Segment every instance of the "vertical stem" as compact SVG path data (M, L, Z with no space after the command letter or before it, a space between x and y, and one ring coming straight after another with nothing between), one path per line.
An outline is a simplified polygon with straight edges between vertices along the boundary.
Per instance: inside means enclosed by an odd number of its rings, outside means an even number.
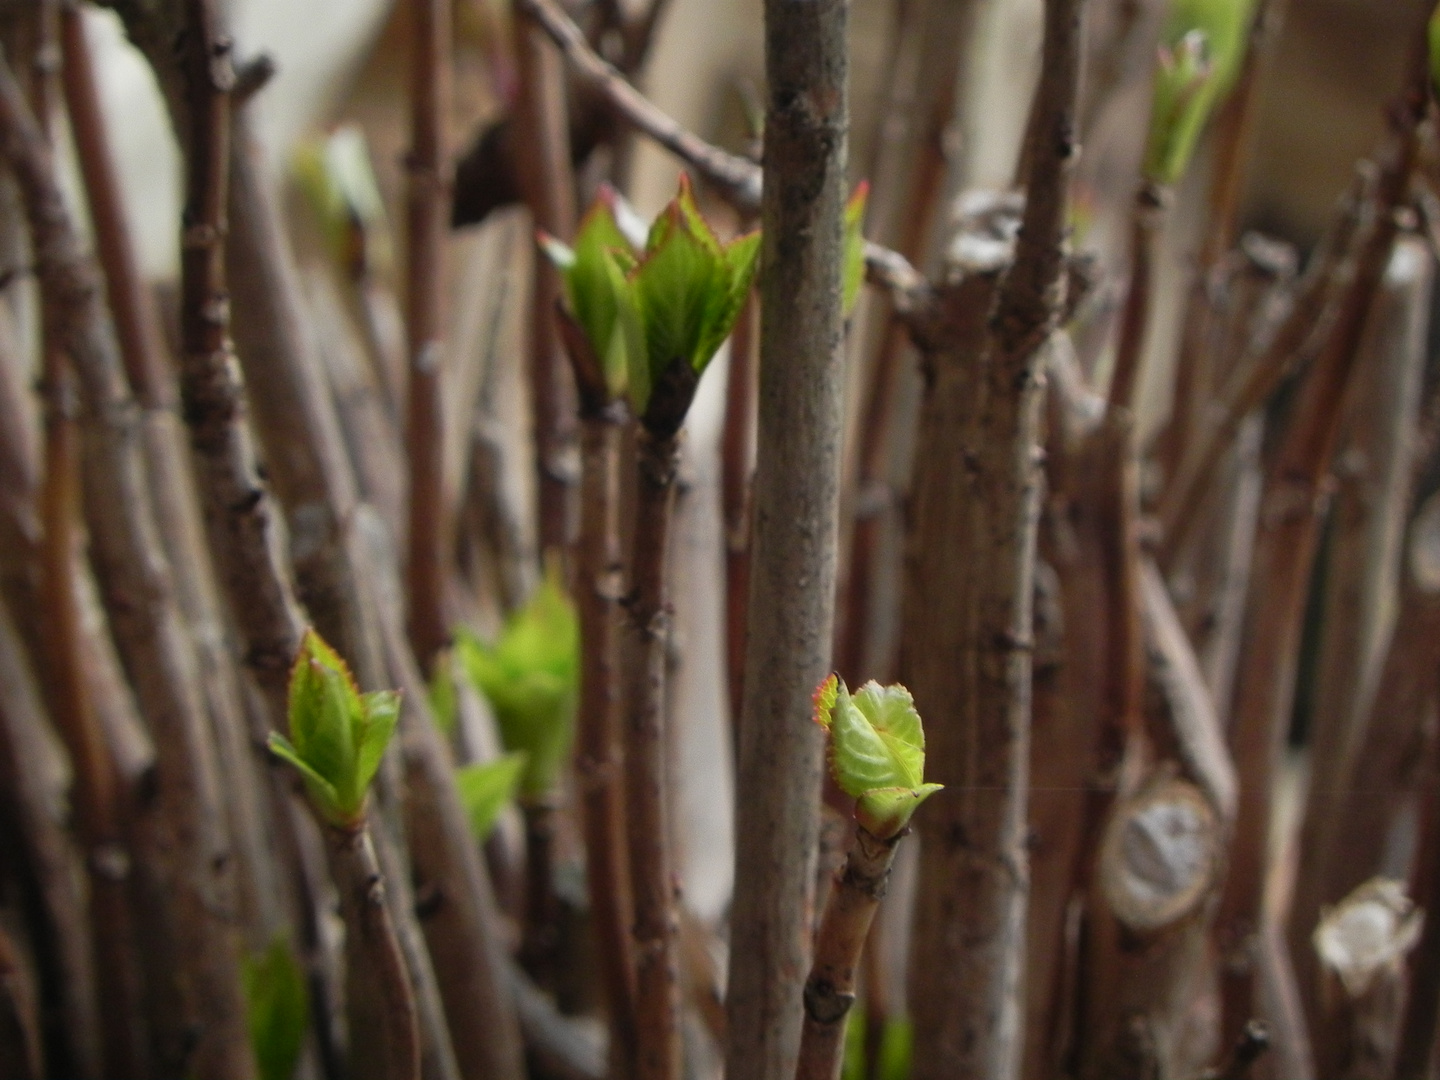
M404 959L386 901L385 888L368 827L363 823L352 829L328 826L325 831L331 869L340 895L341 909L348 933L353 934L376 981L382 1005L381 1018L385 1080L420 1080L420 1045L415 1002Z
M1431 259L1419 238L1406 238L1397 243L1371 311L1343 421L1343 433L1336 454L1335 493L1330 513L1319 594L1323 604L1313 704L1309 712L1309 779L1300 821L1298 857L1289 915L1289 942L1306 1011L1314 1025L1320 1026L1320 978L1311 941L1323 909L1347 896L1325 894L1324 854L1332 849L1337 830L1336 796L1351 787L1361 747L1374 735L1366 729L1369 699L1385 661L1385 644L1392 628L1383 613L1394 612L1406 522L1412 497L1414 437L1421 391L1432 280ZM1338 1073L1334 1041L1317 1038L1317 1063L1322 1074Z
M412 59L412 145L408 161L408 283L409 385L407 399L410 496L408 589L410 637L423 668L450 637L444 599L449 529L443 486L443 313L446 279L444 266L452 170L447 132L451 92L451 6L448 0L421 0L411 5L414 21L414 49Z
M561 57L534 22L529 10L516 21L516 47L520 79L517 113L517 170L535 226L567 242L573 233L576 215L564 73ZM534 259L530 356L530 380L538 474L541 551L563 549L570 539L572 514L570 509L573 467L567 459L573 448L573 394L553 314L562 290L558 273L546 258Z
M1040 498L1041 356L1063 306L1069 177L1075 154L1074 118L1082 0L1046 0L1042 72L1034 116L1029 191L1012 265L998 283L989 319L970 310L964 282L944 297L947 331L928 356L930 384L923 418L906 583L901 667L922 715L935 717L927 760L947 790L936 795L920 823L921 855L910 982L916 1045L927 1049L914 1060L914 1080L1008 1080L1018 1071L1026 890L1025 815L1027 805L1036 529ZM985 297L983 275L970 284ZM964 324L982 318L981 331Z
M635 964L636 1080L679 1080L680 1050L677 919L666 800L665 694L666 652L670 619L665 586L666 553L674 503L679 448L675 438L642 430L637 439L637 478L631 589L627 603L632 644L627 675L626 776L627 821L634 913L633 952Z
M68 4L62 15L65 96L120 353L130 386L142 410L143 436L151 474L157 521L174 572L177 598L194 636L212 729L223 757L237 764L226 808L236 846L241 899L250 945L263 948L285 924L283 905L291 883L280 880L274 847L270 841L274 819L285 819L289 792L275 785L273 806L263 803L258 764L247 737L237 667L226 643L209 551L204 549L201 513L184 447L184 434L176 411L173 379L162 353L154 301L139 269L108 143L94 65L80 8Z
M842 393L840 277L843 253L842 216L846 193L848 119L847 4L842 0L766 0L766 69L769 83L762 210L760 371L748 639L737 780L736 868L728 984L726 1075L754 1080L789 1080L798 1054L803 980L808 969L821 780L821 733L810 720L810 696L829 666L834 602Z
M118 1076L135 1076L145 1068L139 1033L132 1028L139 996L131 950L131 924L126 883L122 809L111 760L91 695L75 574L80 565L77 515L80 502L80 432L77 417L80 407L74 373L54 327L47 328L43 350L44 454L45 474L40 500L44 541L41 551L41 579L53 715L75 768L75 813L91 889L90 902L105 1068Z
M36 766L53 740L45 706L8 602L0 601L0 698L0 774L23 853L44 905L45 929L53 938L54 967L60 979L60 1019L68 1055L64 1062L51 1061L52 1069L68 1064L82 1080L111 1076L128 1080L146 1075L144 1057L129 1057L129 1048L143 1049L145 1028L141 1014L137 964L133 949L127 907L115 905L126 900L126 883L119 875L108 874L111 886L90 882L89 905L74 871L75 850L70 826L81 823L63 821L51 784ZM101 1016L99 964L114 962L108 980L132 979L106 999L107 1014ZM113 857L121 848L90 852L86 864L97 873L124 865ZM116 1036L134 1043L117 1042L115 1053L104 1045L113 1024ZM111 934L115 945L102 945L101 932ZM115 922L107 921L110 913L119 913Z
M582 464L580 539L576 554L576 595L582 645L579 701L577 714L576 774L580 790L592 924L609 1013L611 1073L619 1078L633 1071L635 1032L633 972L629 938L631 920L620 741L619 599L624 579L620 551L618 466L621 425L614 406L581 417Z
M166 941L153 943L184 977L150 988L163 1002L154 1019L165 1028L156 1044L164 1058L156 1067L216 1080L249 1077L254 1068L244 1021L232 911L232 871L214 758L188 638L170 588L169 569L157 533L145 472L132 429L133 404L121 375L94 267L82 250L39 128L24 106L8 69L0 65L0 119L5 151L22 189L31 221L47 327L74 363L88 416L95 417L86 460L96 485L87 492L86 508L117 641L156 740L155 796L145 808L144 825L162 855L152 860L160 913L172 929Z
M804 988L804 1018L796 1080L832 1080L839 1075L848 1017L855 1000L856 975L875 913L885 894L895 850L904 832L882 840L857 825L855 838L844 867L831 890L816 937L814 962Z
M1173 473L1193 440L1200 412L1207 403L1217 360L1207 347L1221 294L1219 272L1223 258L1236 245L1240 206L1252 150L1251 133L1259 99L1259 90L1288 0L1259 0L1244 61L1236 83L1214 122L1213 152L1207 210L1208 222L1184 314L1170 424L1163 437L1161 447L1168 473Z
M69 118L84 179L87 204L92 218L98 259L106 275L106 290L120 352L131 385L142 407L155 408L173 405L172 381L158 347L160 337L154 303L135 261L135 249L107 139L92 56L80 7L67 4L61 17L64 48L64 83Z
M756 295L752 290L736 323L732 336L726 387L726 402L721 440L723 517L725 536L726 638L726 669L732 725L733 751L739 757L739 719L743 696L750 568L751 504L754 466L753 447L755 428L755 387L759 310Z
M1324 502L1323 488L1337 438L1342 397L1350 379L1363 328L1398 232L1395 214L1407 191L1415 153L1415 128L1423 114L1427 92L1423 63L1418 58L1399 113L1399 146L1384 167L1375 200L1376 220L1357 254L1355 275L1342 299L1335 326L1300 389L1292 418L1265 482L1246 625L1246 649L1238 676L1231 737L1240 783L1240 801L1229 872L1218 915L1221 947L1232 952L1223 977L1225 1042L1233 1042L1254 1014L1258 932L1262 926L1273 777L1292 709L1301 622Z

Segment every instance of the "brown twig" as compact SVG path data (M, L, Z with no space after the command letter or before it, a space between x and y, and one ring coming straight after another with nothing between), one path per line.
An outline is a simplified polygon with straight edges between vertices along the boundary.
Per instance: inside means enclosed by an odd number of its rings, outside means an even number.
M637 435L635 514L626 625L631 641L625 687L627 718L625 729L626 818L634 912L632 951L635 967L636 1080L678 1080L680 1067L679 963L673 875L669 845L664 718L665 714L666 652L670 621L665 582L666 555L674 504L679 452L674 430L654 433L647 428Z
M821 731L809 720L810 695L829 669L835 588L837 521L843 389L841 282L848 126L847 4L840 0L801 4L767 0L765 7L767 106L759 291L761 307L756 474L754 482L748 633L736 784L736 879L732 910L727 1003L726 1075L764 1080L790 1080L800 1035L802 984L808 965L821 783Z
M1413 453L1426 345L1432 262L1422 240L1411 237L1398 242L1369 317L1336 455L1335 490L1328 526L1322 582L1316 587L1323 602L1320 638L1309 718L1310 758L1308 792L1301 819L1298 863L1290 913L1289 940L1308 1016L1317 1021L1320 985L1310 940L1323 906L1340 901L1342 895L1324 895L1323 868L1337 833L1336 796L1352 784L1356 762L1367 739L1368 701L1385 660L1385 641L1391 626L1379 613L1393 611L1412 493ZM1335 1042L1317 1038L1317 1064L1322 1075L1340 1074Z
M132 1025L138 1002L133 961L129 955L131 920L123 870L128 858L123 842L124 815L114 772L91 691L76 576L81 566L77 517L80 505L80 447L79 407L74 373L53 325L44 341L44 484L40 503L43 534L41 586L45 613L46 651L53 716L76 768L75 800L76 826L84 849L91 891L91 930L100 997L105 1068L132 1077L143 1068L144 1054Z
M549 35L578 74L602 93L611 106L620 112L623 119L693 167L740 208L754 211L760 208L760 170L749 160L715 148L687 131L637 91L616 68L599 56L590 46L583 33L553 0L521 0L520 8Z
M1293 700L1299 634L1324 499L1323 487L1337 437L1341 401L1353 370L1361 334L1398 232L1396 212L1405 199L1415 154L1415 130L1423 114L1427 92L1424 62L1417 58L1398 115L1397 146L1383 167L1375 198L1375 221L1357 251L1355 274L1340 299L1335 324L1299 390L1294 412L1266 479L1252 588L1246 619L1246 649L1238 676L1231 740L1240 780L1240 803L1230 868L1218 918L1222 946L1232 954L1224 976L1224 1037L1233 1041L1255 1009L1255 937L1262 925L1273 773L1282 747Z
M233 376L218 401L235 422L250 413L264 438L273 488L288 511L297 587L319 631L350 661L363 686L401 685L407 689L401 736L406 762L410 845L420 889L445 899L427 910L424 928L450 1029L421 1009L428 1050L452 1038L463 1069L502 1080L518 1078L523 1067L518 1029L499 963L497 926L488 883L455 790L452 766L424 706L426 691L405 642L403 605L380 606L368 587L384 573L354 529L361 518L354 477L307 322L292 249L242 111L236 118L236 146L231 158L232 241L226 245L236 306L248 312L235 326L240 357L251 392L243 397ZM254 575L224 574L238 618L254 617L260 630L276 631L251 640L247 654L282 697L294 641L273 672L274 646L293 629L294 597L268 557L269 530L255 530L247 521L267 522L275 509L251 471L234 475L219 469L212 483L201 485L237 531L222 538L246 557L237 567ZM150 58L178 128L188 111L170 43L182 35L173 10L117 2L128 35ZM395 921L415 925L415 911L397 907ZM422 951L409 957L413 965L426 959Z
M1245 417L1264 402L1295 367L1309 357L1328 334L1336 313L1336 297L1341 294L1353 273L1353 247L1369 206L1374 183L1373 169L1362 167L1297 287L1289 314L1259 348L1252 348L1230 372L1188 439L1174 476L1167 485L1157 512L1167 554L1172 554L1184 545L1194 524L1207 483Z
M45 1063L33 976L6 930L0 929L0 1069L16 1080L40 1080L45 1073Z
M40 693L8 604L0 604L0 684L7 688L0 698L0 779L7 794L7 806L41 898L56 954L55 967L60 976L65 1037L73 1066L82 1076L136 1078L146 1075L143 1016L140 1011L138 969L133 953L123 873L126 853L119 844L89 851L85 866L92 876L88 910L73 871L73 849L57 808L63 796L50 790L43 767L47 740L53 742ZM106 981L133 983L105 991L108 1013L102 1016L98 973L107 962L116 965L106 973ZM76 791L76 826L84 830L84 793ZM72 767L79 771L80 762L72 756Z
M879 661L879 636L895 600L875 593L881 567L898 556L898 498L890 475L896 470L897 435L905 423L897 414L905 381L913 376L913 354L902 326L895 324L896 307L906 308L908 297L888 291L861 297L846 342L865 377L848 456L842 466L841 587L836 614L836 670L855 685L870 677L886 678L891 673L866 666ZM928 1L899 8L899 26L889 63L894 76L884 88L886 122L879 126L869 172L873 182L865 210L868 233L923 266L933 263L934 227L947 165L946 132L953 119L956 83L970 62L983 5Z
M952 336L925 349L929 383L920 436L928 451L917 464L904 605L902 673L922 714L947 719L928 733L935 779L948 785L921 820L921 862L909 985L917 1045L928 1048L914 1063L915 1080L1013 1075L1021 1046L1010 1035L1019 1020L1018 978L1023 967L1025 830L1028 777L1033 589L1040 480L1041 357L1063 309L1069 177L1075 156L1075 108L1082 2L1047 0L1030 185L1012 265L999 281L989 322L967 331L966 281L945 296ZM968 287L984 289L984 274Z
M79 8L66 6L61 25L65 53L64 88L110 308L114 314L118 346L130 386L142 410L141 422L157 521L176 581L176 596L192 631L214 739L224 758L237 764L226 805L238 862L241 906L251 948L263 949L288 922L282 913L291 896L291 882L282 880L271 840L274 819L286 819L285 793L276 790L274 806L265 806L260 771L264 767L248 742L237 669L226 645L209 553L204 549L201 516L176 407L175 384L162 351L153 295L142 281L109 149L89 45Z
M386 1080L419 1080L421 1059L415 1000L406 966L387 905L383 880L368 827L363 822L350 829L327 825L325 831L330 867L341 898L341 910L346 926L377 982L382 1006L379 1017L384 1051L383 1075Z
M631 1074L635 1059L635 968L630 946L631 909L621 729L620 602L624 589L624 570L621 553L619 458L625 417L623 404L612 400L584 334L563 310L555 312L574 368L581 406L580 526L575 556L576 603L582 643L575 768L583 802L582 815L592 922L609 1016L611 1070L617 1077Z
M157 743L157 796L147 826L166 839L167 860L150 868L166 882L160 899L171 921L172 962L186 970L185 990L156 1010L156 1020L171 1030L159 1043L180 1058L160 1065L208 1077L247 1077L253 1069L240 992L236 942L228 914L233 886L215 765L185 629L169 588L167 562L159 544L139 448L129 431L133 406L123 380L93 264L83 254L41 132L24 105L8 68L0 68L0 142L21 186L31 221L48 327L76 366L82 400L96 423L87 457L96 484L85 504L117 639Z
M1082 1079L1105 1080L1121 1076L1193 1076L1204 1064L1183 1034L1209 978L1207 925L1223 861L1224 832L1210 798L1191 783L1157 774L1139 791L1121 794L1100 837L1089 915L1080 1072Z
M451 101L451 13L449 0L423 0L411 6L415 17L411 75L412 144L408 159L408 307L409 381L407 395L407 441L409 468L408 620L415 651L424 669L449 639L450 629L444 594L449 563L449 512L444 504L443 465L443 408L445 260L452 169L447 131Z
M545 25L539 10L525 5L515 27L520 81L515 138L518 176L536 227L568 242L576 223L575 182L571 162L563 62L535 24ZM574 450L574 404L564 356L553 315L562 290L558 272L548 259L537 258L534 263L529 377L534 418L541 550L562 550L572 538L574 467L569 460Z
M796 1080L832 1080L839 1073L848 1017L856 997L857 972L875 913L885 893L896 848L905 832L881 840L857 824L855 837L843 870L833 885L816 936L813 963L803 991L804 1015Z

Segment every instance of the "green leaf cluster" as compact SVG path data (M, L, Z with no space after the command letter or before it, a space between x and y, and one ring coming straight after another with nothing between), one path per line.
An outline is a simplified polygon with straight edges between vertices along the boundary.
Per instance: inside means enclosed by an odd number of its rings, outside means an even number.
M524 771L528 755L523 752L508 753L490 762L463 766L456 771L456 779L461 801L466 810L473 834L481 843L488 838L502 810L514 798Z
M361 694L344 662L313 629L306 632L291 673L289 688L289 738L272 732L268 744L272 753L293 765L301 774L313 803L326 820L343 827L353 827L362 822L366 795L395 729L399 715L399 694L389 691Z
M246 958L243 967L243 987L246 999L248 1028L259 1080L290 1080L296 1070L310 1022L309 1001L304 974L285 937L276 938L266 950Z
M842 680L832 674L815 690L814 719L829 732L830 764L839 788L857 800L856 817L861 826L880 839L889 839L905 829L917 806L942 786L923 782L925 750L923 726L909 691L899 684L883 687L871 680L852 696Z
M1161 42L1159 63L1155 77L1149 134L1143 167L1146 179L1166 186L1177 182L1187 168L1200 134L1211 113L1231 90L1245 58L1256 0L1174 0Z
M698 378L732 329L752 281L761 239L756 231L723 245L698 209L688 178L682 174L678 194L652 224L642 251L634 250L618 224L614 193L603 193L583 220L574 249L542 235L541 246L562 272L569 311L586 334L613 396L626 395L636 415L645 419L656 384L671 374L673 365L684 364Z
M487 698L494 711L506 749L526 754L519 792L523 798L539 798L549 792L568 753L573 734L579 675L579 626L574 607L558 579L558 573L550 571L526 604L512 615L497 641L489 646L464 629L457 634L456 655L469 677Z
M331 255L345 267L358 267L369 272L388 270L394 262L385 204L378 186L363 129L355 123L341 125L327 137L303 144L295 156L295 174L300 188L315 211Z

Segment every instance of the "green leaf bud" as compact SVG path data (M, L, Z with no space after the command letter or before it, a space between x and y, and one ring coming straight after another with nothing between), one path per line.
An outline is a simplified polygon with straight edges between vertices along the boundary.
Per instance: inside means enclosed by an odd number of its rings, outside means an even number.
M814 720L829 731L829 755L832 772L840 789L857 800L856 817L861 826L880 839L892 838L906 828L917 806L942 786L924 782L924 735L921 720L908 690L900 684L884 687L871 680L852 697L844 683L832 674L817 689L814 699Z
M1164 186L1177 182L1187 168L1200 134L1212 112L1230 91L1243 63L1253 18L1254 0L1175 0L1162 38L1154 85L1150 129L1142 170L1147 180Z
M678 194L653 223L640 261L627 275L638 343L631 355L628 390L634 412L651 426L678 427L698 379L732 329L748 292L756 266L760 237L756 231L722 245L699 211L687 176L682 172ZM665 379L684 386L683 401L666 401L666 416L647 416L654 390ZM681 364L687 370L680 376L673 369Z
M542 232L538 237L542 250L560 270L567 310L585 335L609 397L623 395L627 381L627 345L631 336L622 321L628 286L625 275L634 264L634 247L622 224L631 214L620 195L604 184L579 225L573 249Z
M266 950L246 958L243 967L243 985L247 1006L247 1022L259 1080L290 1080L296 1070L310 1022L309 998L304 974L284 936L276 938Z
M312 630L307 630L292 670L289 688L289 738L272 732L269 738L269 750L299 770L313 803L326 820L343 827L354 827L362 821L367 792L399 719L399 695L390 691L361 694L343 660Z
M568 754L573 733L579 674L579 629L574 607L559 581L558 571L551 569L525 606L513 614L496 642L488 646L463 629L457 634L456 653L469 677L491 703L506 749L527 755L519 789L522 798L540 798L550 791Z

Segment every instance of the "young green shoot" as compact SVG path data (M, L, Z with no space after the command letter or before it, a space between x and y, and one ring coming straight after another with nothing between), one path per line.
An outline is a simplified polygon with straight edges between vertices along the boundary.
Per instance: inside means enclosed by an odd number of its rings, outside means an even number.
M293 666L289 686L289 737L271 732L268 744L272 753L294 766L303 779L312 808L323 825L331 874L335 881L349 940L375 979L382 1003L383 1074L389 1080L419 1080L420 1048L414 993L396 934L366 816L367 796L399 718L400 695L389 690L362 694L341 658L313 629L306 632Z
M923 782L925 751L923 726L909 691L899 684L883 687L871 680L852 696L843 681L832 673L816 690L814 719L829 732L829 758L833 776L842 790L856 800L856 823L883 841L904 832L916 808L942 785Z
M573 248L542 231L536 235L541 249L559 270L563 288L562 335L576 365L582 389L608 401L624 396L627 384L626 333L622 325L621 312L627 288L625 273L633 265L644 239L644 225L626 201L608 185L602 185L596 199L579 224Z
M829 896L816 939L813 964L804 989L804 1016L796 1080L832 1080L840 1074L846 1043L847 1018L856 998L856 975L874 914L885 892L895 851L917 807L941 786L924 782L924 730L909 691L901 685L883 686L871 681L852 696L843 681L833 674L819 685L814 696L814 718L829 734L829 761L840 789L856 799L856 831L851 850Z
M1184 174L1208 118L1232 87L1243 63L1253 16L1254 0L1175 0L1161 43L1153 93L1150 129L1142 170L1148 182L1170 187Z
M604 188L581 224L573 249L542 233L540 247L562 272L568 317L582 334L610 396L626 396L634 413L651 429L667 435L678 431L699 378L732 329L750 287L759 250L759 232L752 232L723 244L700 213L687 175L681 174L678 194L655 220L639 251L627 233L630 215L616 194ZM862 195L855 214L864 212Z
M537 587L528 602L512 615L495 643L487 645L463 628L456 635L456 657L467 675L493 708L506 750L526 755L518 789L522 799L541 799L550 793L569 752L573 734L579 670L579 630L574 607L560 582L558 572L552 569Z
M246 958L242 969L250 1037L260 1080L291 1080L298 1064L310 1022L309 999L305 976L287 940L278 935L267 949Z
M306 632L292 670L289 691L289 738L273 731L269 737L269 750L299 770L315 809L326 822L347 829L362 825L367 794L399 718L399 695L391 690L361 694L344 662L313 629Z

